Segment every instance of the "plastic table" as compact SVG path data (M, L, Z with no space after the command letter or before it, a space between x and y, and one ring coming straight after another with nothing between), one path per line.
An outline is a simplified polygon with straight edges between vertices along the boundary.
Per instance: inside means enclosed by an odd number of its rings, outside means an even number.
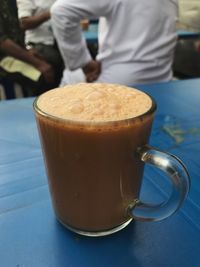
M200 79L188 80L137 86L152 95L157 102L158 108L150 142L150 144L175 154L183 160L188 168L192 180L191 190L188 197L180 211L164 221L151 223L133 222L123 230L110 236L95 238L83 237L69 231L57 222L52 209L37 130L32 109L33 98L0 101L0 246L0 266L7 267L117 267L200 267L200 113L199 109L200 99ZM153 202L160 201L166 197L170 187L165 177L159 178L160 173L146 166L142 190L142 197Z
M196 39L200 38L200 32L196 32L185 30L180 30L182 29L178 30L177 29L178 38L182 40L183 39Z

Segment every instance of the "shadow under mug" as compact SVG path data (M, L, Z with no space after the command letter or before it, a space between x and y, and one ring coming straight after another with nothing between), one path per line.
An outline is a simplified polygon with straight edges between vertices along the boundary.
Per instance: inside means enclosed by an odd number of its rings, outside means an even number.
M132 220L149 221L154 221L161 220L173 214L179 209L187 195L190 185L190 179L185 166L177 157L149 146L148 142L156 109L156 104L152 98L152 107L144 114L133 118L118 121L106 122L80 122L62 119L45 113L38 105L38 97L34 103L34 109L40 137L46 168L51 195L55 213L58 220L69 229L80 234L90 236L98 236L107 235L119 231L129 224ZM143 171L145 162L157 168L161 169L168 177L172 184L172 189L170 197L165 201L156 205L152 205L142 202L139 197L142 181Z

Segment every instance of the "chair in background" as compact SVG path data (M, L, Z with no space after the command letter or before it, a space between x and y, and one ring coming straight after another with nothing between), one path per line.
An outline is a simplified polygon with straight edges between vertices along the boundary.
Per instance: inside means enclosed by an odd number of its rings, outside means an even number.
M7 99L5 100L12 99L22 97L27 97L27 95L26 91L23 86L23 85L16 83L11 79L5 76L0 76L0 100L3 99Z

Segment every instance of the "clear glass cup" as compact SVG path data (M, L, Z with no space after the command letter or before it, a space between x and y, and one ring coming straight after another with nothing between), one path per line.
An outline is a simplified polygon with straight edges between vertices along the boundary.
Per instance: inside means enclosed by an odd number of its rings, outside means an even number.
M62 119L45 113L38 105L38 97L34 103L34 110L39 132L53 205L57 219L65 226L69 229L79 234L91 236L100 236L110 234L120 230L129 224L132 220L149 221L154 221L161 220L171 215L179 209L187 195L190 185L190 179L186 168L179 158L149 146L148 142L156 109L156 104L152 98L152 107L146 112L140 116L124 120L104 122L85 122ZM141 202L140 195L144 166L145 163L150 164L166 173L172 184L172 191L170 197L165 201L156 205Z

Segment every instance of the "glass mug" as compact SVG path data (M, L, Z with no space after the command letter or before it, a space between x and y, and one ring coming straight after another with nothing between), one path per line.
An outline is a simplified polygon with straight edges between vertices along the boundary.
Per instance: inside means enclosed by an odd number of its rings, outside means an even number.
M150 108L142 114L132 118L101 122L87 121L79 121L71 119L64 119L49 113L43 110L39 103L41 95L34 102L34 109L40 137L46 168L51 195L55 213L58 220L69 229L80 234L90 236L100 236L110 234L119 231L129 224L132 220L149 221L154 221L161 220L171 215L179 209L187 195L190 185L190 179L186 168L178 158L165 152L159 150L148 145L152 124L156 109L156 102L149 96L152 102ZM143 171L145 162L157 168L161 169L168 177L172 184L172 191L169 199L156 205L144 203L139 198L142 181ZM48 92L42 95L48 96Z

